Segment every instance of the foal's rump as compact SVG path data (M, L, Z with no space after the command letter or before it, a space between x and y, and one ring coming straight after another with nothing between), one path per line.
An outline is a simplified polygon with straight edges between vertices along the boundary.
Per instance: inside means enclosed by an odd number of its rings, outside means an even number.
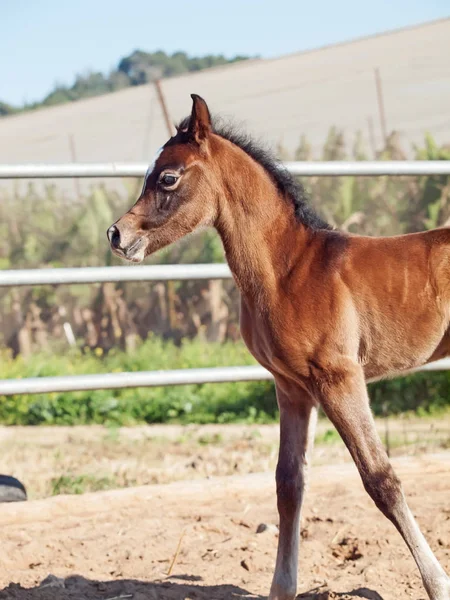
M361 346L365 353L360 358L368 379L372 379L411 369L450 354L450 229L438 229L427 232L386 238L375 238L352 236L346 263L346 277L360 321Z

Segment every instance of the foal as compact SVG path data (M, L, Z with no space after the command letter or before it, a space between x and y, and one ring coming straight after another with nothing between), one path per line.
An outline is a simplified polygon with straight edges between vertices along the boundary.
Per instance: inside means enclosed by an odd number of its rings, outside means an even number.
M241 292L241 331L246 344L258 361L274 375L280 414L280 447L276 477L280 530L275 572L269 600L292 600L296 595L300 512L310 451L312 447L317 406L321 406L338 430L353 457L366 489L380 510L393 522L412 552L430 600L450 600L450 581L429 547L407 505L402 489L380 442L369 406L366 381L402 372L450 354L450 234L449 228L389 238L370 238L333 231L308 207L302 188L268 154L247 138L212 122L205 100L194 94L192 112L161 150L147 173L141 194L135 205L107 231L114 254L136 262L202 226L215 226L221 237L230 267Z

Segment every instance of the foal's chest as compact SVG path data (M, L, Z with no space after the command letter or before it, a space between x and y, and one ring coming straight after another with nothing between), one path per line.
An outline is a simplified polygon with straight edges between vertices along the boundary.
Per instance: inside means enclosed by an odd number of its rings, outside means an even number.
M263 313L246 300L242 299L240 316L241 334L249 350L259 363L275 375L290 379L296 379L303 369L295 369L292 365L292 359L294 355L307 355L301 340L297 340L295 351L291 353L289 344L285 344L288 340L278 330L283 327L283 322L272 318L269 312Z
M259 310L254 306L249 304L247 300L241 299L240 325L241 333L245 343L251 353L261 365L270 370L272 365L273 355L273 339L267 316L262 316Z

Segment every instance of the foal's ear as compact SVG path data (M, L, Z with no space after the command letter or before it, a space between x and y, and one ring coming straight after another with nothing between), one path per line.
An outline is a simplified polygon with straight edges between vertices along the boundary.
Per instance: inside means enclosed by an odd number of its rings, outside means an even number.
M188 134L199 144L206 139L212 130L211 118L209 110L205 100L196 94L190 94L193 101L192 110L188 130Z

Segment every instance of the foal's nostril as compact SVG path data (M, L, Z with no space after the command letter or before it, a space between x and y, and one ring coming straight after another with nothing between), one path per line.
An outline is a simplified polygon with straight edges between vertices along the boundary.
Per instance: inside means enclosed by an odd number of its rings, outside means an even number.
M111 244L115 249L119 248L120 244L120 233L118 229L115 225L112 225L108 230L107 234L109 240Z

